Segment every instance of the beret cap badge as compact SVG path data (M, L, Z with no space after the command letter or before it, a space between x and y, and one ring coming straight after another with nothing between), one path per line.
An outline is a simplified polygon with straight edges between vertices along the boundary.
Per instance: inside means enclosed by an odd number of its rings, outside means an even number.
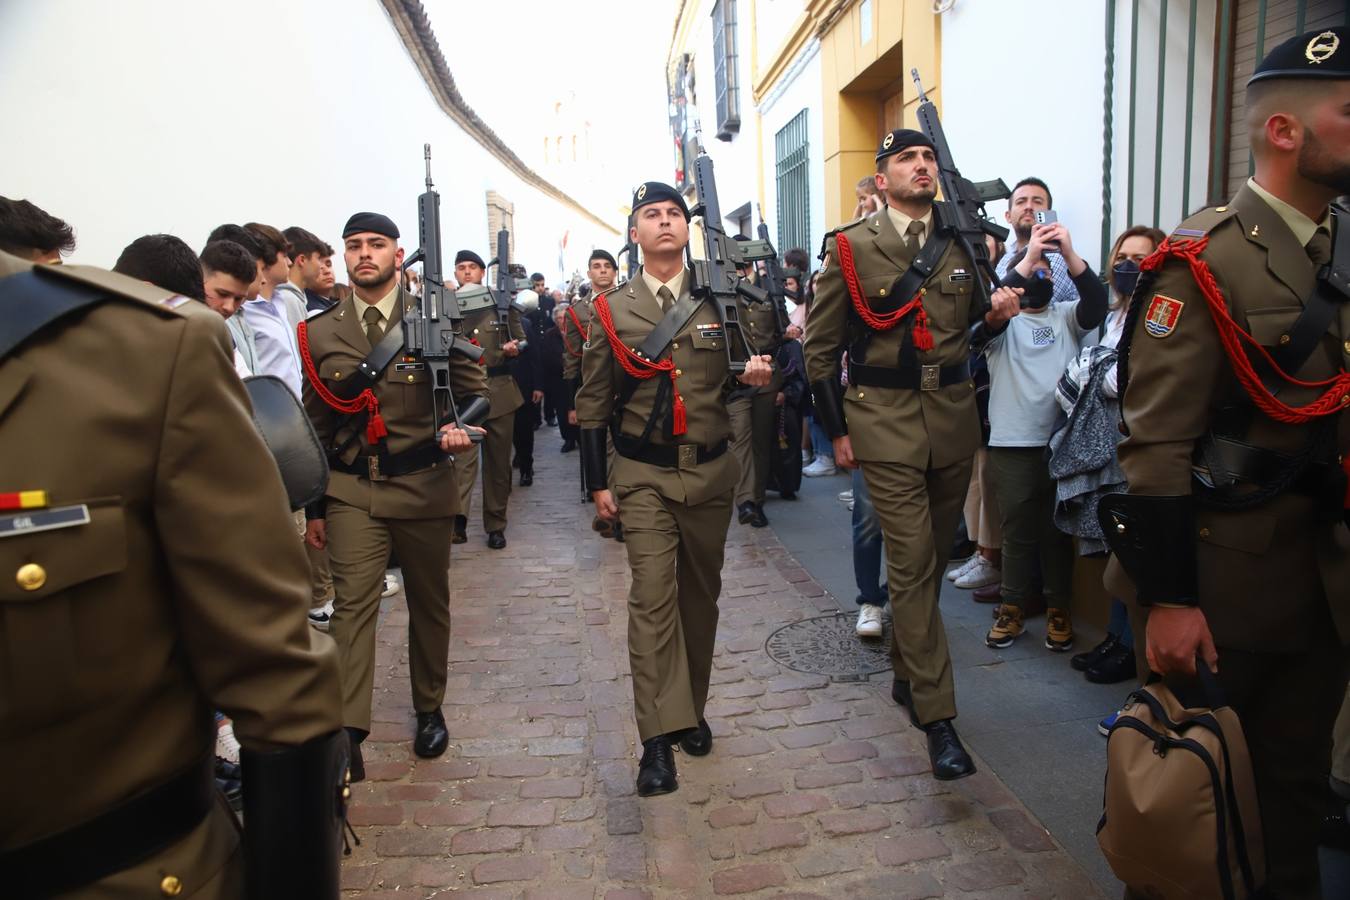
M1319 64L1333 56L1338 50L1340 41L1339 37L1334 31L1325 31L1311 38L1306 46L1305 51L1305 56L1311 63Z

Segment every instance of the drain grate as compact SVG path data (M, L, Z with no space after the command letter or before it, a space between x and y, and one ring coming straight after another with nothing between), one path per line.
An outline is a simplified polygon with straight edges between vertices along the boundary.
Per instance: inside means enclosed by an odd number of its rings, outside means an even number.
M804 619L782 627L770 635L764 647L770 658L795 671L828 676L837 681L863 681L871 675L891 671L889 649L891 637L890 622L885 623L883 637L876 640L860 640L854 631L856 616L837 614Z

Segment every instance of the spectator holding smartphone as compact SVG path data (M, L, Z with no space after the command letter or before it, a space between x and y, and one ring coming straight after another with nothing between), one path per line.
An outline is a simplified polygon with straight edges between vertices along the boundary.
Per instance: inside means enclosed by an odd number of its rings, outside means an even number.
M1050 190L1043 180L1029 176L1018 182L1014 187L1005 216L1014 233L1015 241L1007 247L1005 252L996 264L996 272L1001 280L1006 276L1012 259L1017 254L1026 251L1036 222L1036 213L1052 211L1052 198ZM1065 257L1053 245L1046 256L1053 285L1051 302L1058 303L1079 300L1079 295Z

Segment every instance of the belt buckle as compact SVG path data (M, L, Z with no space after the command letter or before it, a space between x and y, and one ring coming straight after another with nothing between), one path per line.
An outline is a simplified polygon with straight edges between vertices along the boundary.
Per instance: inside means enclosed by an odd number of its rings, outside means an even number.
M940 388L940 369L942 368L938 365L921 365L920 391L934 391Z
M374 482L378 482L387 480L386 476L381 474L379 456L367 456L368 471L367 476L369 481Z
M698 445L694 444L683 444L678 446L678 469L692 469L696 467L698 462L697 456L698 452Z

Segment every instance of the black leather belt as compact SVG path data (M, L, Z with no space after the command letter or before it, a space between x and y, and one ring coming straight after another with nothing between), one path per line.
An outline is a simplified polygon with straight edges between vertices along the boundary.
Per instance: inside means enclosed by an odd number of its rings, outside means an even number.
M216 793L209 761L203 761L162 784L85 823L20 848L0 851L0 879L5 897L21 900L52 896L81 888L146 860L175 843L204 820L215 801Z
M971 377L968 360L957 364L945 366L933 365L921 365L910 368L892 368L849 363L849 383L856 385L931 391L967 380Z
M421 447L398 454L390 454L382 457L378 455L359 455L350 463L346 463L339 459L330 459L330 469L353 475L371 481L383 481L390 477L397 477L426 469L448 458L446 453L436 444L428 444Z
M1210 440L1216 463L1223 467L1228 477L1238 481L1261 486L1276 484L1285 478L1291 466L1299 465L1297 459L1276 451L1216 435ZM1325 461L1314 461L1306 464L1289 485L1288 491L1324 500L1336 483L1337 467Z
M501 364L503 365L491 366L486 367L486 376L491 377L507 376L511 374L511 367L507 364Z
M699 444L659 445L649 443L644 446L638 446L639 440L622 434L614 437L614 448L620 455L642 462L667 468L688 469L720 457L728 449L728 443L725 439L712 447L707 448Z

